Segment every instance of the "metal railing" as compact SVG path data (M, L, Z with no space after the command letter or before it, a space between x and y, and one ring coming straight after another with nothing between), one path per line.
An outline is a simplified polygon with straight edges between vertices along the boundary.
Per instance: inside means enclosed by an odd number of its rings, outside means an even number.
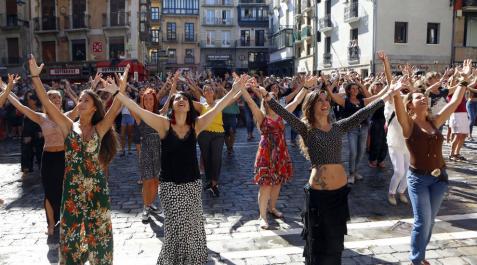
M162 10L162 14L167 15L199 15L199 9L197 8L163 8Z
M236 46L236 41L228 40L213 40L205 41L207 40L202 40L200 43L200 47L203 48L235 48Z
M330 53L324 53L323 56L323 65L332 65L332 54Z
M64 29L67 30L82 29L89 28L90 26L90 15L82 14L84 15L76 14L72 14L74 15L64 16Z
M233 0L202 0L202 5L205 6L233 6Z
M129 27L130 25L130 12L120 11L118 12L103 13L103 27Z
M177 57L169 57L166 62L168 63L166 64L177 64Z
M194 43L198 42L197 34L188 34L184 33L184 37L183 42L186 43Z
M306 26L303 28L302 27L301 34L301 39L304 39L311 36L311 26L308 25Z
M359 16L359 4L358 2L354 2L344 7L344 21L348 21L354 18L358 18Z
M195 64L195 58L193 57L186 57L188 56L184 57L184 64Z
M333 26L330 15L325 15L324 17L320 18L318 22L319 28L320 29L328 28L332 28Z
M24 20L20 19L21 18L17 15L0 14L0 27L12 28L25 26L24 25Z
M233 24L233 19L231 18L224 18L208 17L204 17L203 20L203 25L207 25L220 26L222 25L227 26L232 26Z
M359 61L360 57L359 52L359 46L351 46L353 47L348 47L348 61L353 62Z
M46 16L44 17L37 17L33 19L33 28L35 32L50 31L59 31L59 18L55 16Z

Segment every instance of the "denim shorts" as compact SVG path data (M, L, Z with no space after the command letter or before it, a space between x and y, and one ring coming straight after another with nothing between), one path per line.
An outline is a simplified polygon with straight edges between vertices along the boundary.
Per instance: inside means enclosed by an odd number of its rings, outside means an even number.
M224 113L222 116L223 121L223 125L224 129L226 135L230 134L230 132L235 133L236 131L238 120L238 114L228 114Z
M133 117L129 114L122 114L121 125L124 126L130 126L134 125L134 121Z

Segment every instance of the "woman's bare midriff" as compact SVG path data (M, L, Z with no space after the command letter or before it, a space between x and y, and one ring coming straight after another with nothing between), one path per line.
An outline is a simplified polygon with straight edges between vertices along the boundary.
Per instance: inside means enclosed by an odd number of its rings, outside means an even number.
M312 189L319 190L336 190L341 188L347 184L347 178L345 170L342 164L327 164L323 165L318 166L320 167L314 166L312 169L311 174L309 179L309 183Z
M49 147L44 147L43 151L50 152L60 152L65 150L64 146L51 146Z

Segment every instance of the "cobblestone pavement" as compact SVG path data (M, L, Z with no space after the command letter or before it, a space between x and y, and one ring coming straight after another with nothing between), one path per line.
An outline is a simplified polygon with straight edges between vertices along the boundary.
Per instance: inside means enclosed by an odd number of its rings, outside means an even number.
M204 213L210 264L303 264L302 250L304 242L300 238L302 224L300 215L303 205L303 186L309 175L309 164L301 155L297 148L289 147L293 158L295 175L292 181L283 186L278 205L285 215L284 220L272 220L272 230L262 231L258 228L257 187L251 180L253 162L257 148L257 141L247 143L244 129L239 129L235 153L231 157L224 153L223 168L220 181L221 198L211 198L204 194ZM346 239L343 264L407 264L412 216L410 205L390 206L386 201L387 188L392 172L389 162L386 170L369 169L364 158L361 168L365 179L355 184L349 198L352 217ZM44 234L46 223L42 202L43 198L38 170L22 183L19 172L19 143L10 141L0 143L0 198L6 202L0 208L0 264L55 264L58 259L58 247L57 238L48 238ZM471 161L464 163L448 162L451 188L441 208L426 258L433 264L455 265L460 264L477 264L477 154L477 142L467 142L462 152ZM114 237L114 264L155 264L163 239L163 217L155 216L150 224L141 224L142 197L137 182L137 158L134 153L125 157L116 157L111 166L110 183ZM448 156L449 148L446 144L444 154ZM346 149L342 157L347 160Z

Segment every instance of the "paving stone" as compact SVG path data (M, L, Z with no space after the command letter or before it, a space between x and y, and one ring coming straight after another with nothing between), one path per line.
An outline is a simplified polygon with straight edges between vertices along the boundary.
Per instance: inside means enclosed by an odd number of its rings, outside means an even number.
M268 260L269 260L271 264L279 264L283 263L287 264L291 262L291 258L288 256L284 255L280 255L280 256L269 257Z
M461 265L466 265L470 264L468 263L463 259L459 257L451 257L447 258L439 259L437 260L443 264Z
M250 258L246 259L246 263L248 264L259 265L266 265L271 263L266 259L268 258L262 257L257 257L255 258Z

